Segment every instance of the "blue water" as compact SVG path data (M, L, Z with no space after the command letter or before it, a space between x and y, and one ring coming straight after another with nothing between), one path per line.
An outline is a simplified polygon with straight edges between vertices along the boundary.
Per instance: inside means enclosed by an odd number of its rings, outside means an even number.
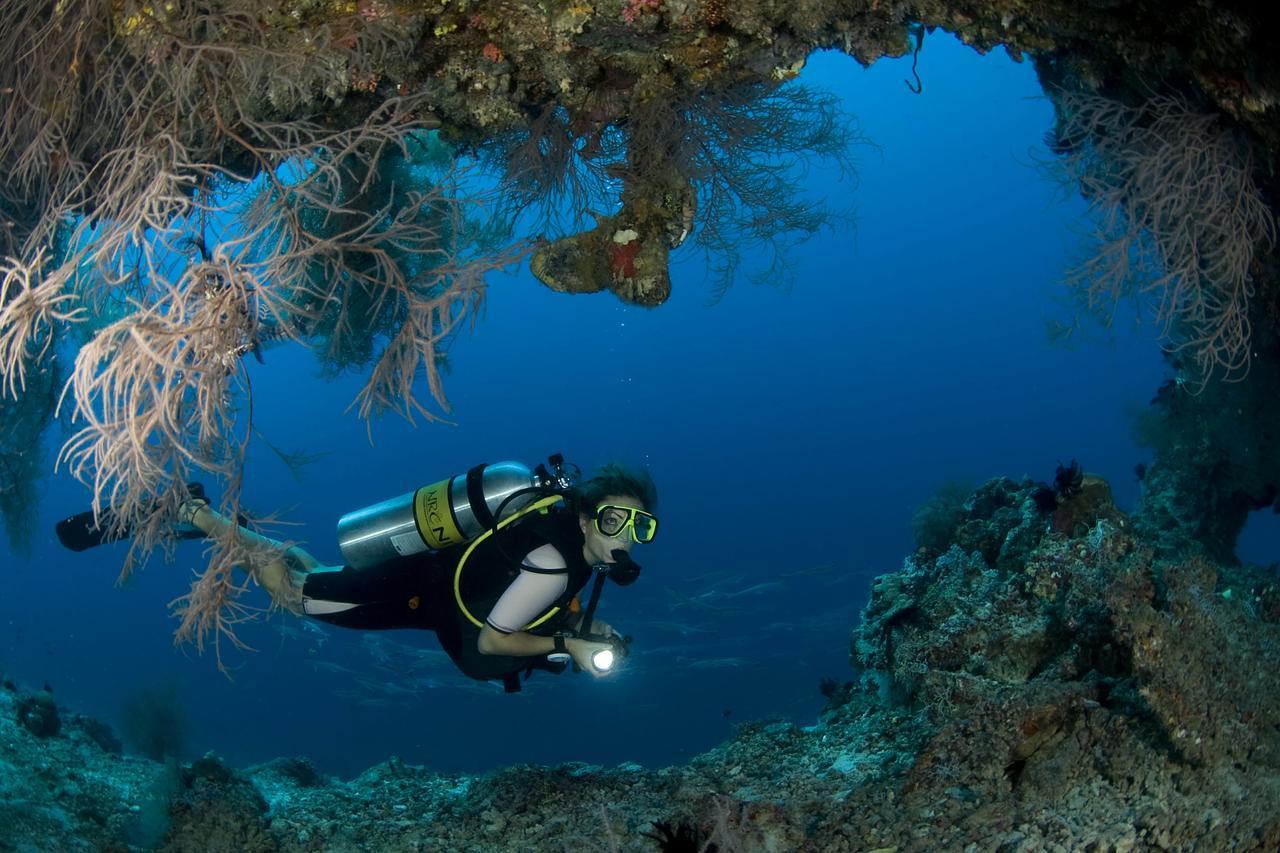
M838 55L814 56L801 80L837 92L879 149L860 149L860 184L832 184L833 176L813 171L807 183L858 212L857 227L816 238L795 253L796 284L790 290L739 283L716 303L695 255L678 253L672 299L657 311L624 306L608 294L574 298L547 291L525 272L491 278L486 312L451 351L450 423L409 427L393 417L375 422L371 446L363 422L342 412L360 384L355 378L323 384L308 353L278 347L253 372L256 426L275 444L289 450L328 454L298 481L259 444L250 459L247 503L259 512L278 511L301 526L288 530L324 560L340 562L332 530L340 514L483 462L512 457L532 464L559 450L586 469L614 458L650 466L660 488L661 537L635 553L645 572L634 587L607 589L600 613L635 638L627 669L606 680L537 674L520 696L468 682L441 665L432 634L304 630L301 620L278 614L241 632L256 652L225 651L234 681L218 674L212 654L172 648L167 603L185 590L201 551L185 544L175 566L157 562L122 589L113 586L122 551L110 548L78 555L59 550L51 534L53 521L86 505L86 491L62 473L46 481L32 558L5 555L0 580L0 668L28 686L49 682L64 705L116 723L125 699L142 685L173 684L186 706L189 756L213 749L237 765L301 753L333 773L350 774L392 755L441 770L484 770L519 762L677 763L716 744L738 723L777 716L810 724L821 707L820 677L847 678L848 638L874 576L897 569L912 547L910 516L946 480L977 484L991 476L1050 478L1057 463L1073 458L1110 480L1122 508L1137 498L1130 420L1166 375L1153 331L1123 312L1113 330L1094 329L1069 349L1048 344L1044 321L1071 319L1058 278L1077 248L1083 205L1031 167L1053 115L1029 67L999 53L984 57L940 35L921 54L922 96L907 91L910 60L882 61L869 71ZM1280 532L1258 521L1240 545L1242 558L1270 563ZM763 582L778 586L730 597Z

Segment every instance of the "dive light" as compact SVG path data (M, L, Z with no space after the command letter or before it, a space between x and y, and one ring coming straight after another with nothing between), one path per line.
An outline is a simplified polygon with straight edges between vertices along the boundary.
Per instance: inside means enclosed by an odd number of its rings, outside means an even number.
M568 638L576 637L591 642L608 643L611 648L599 649L591 654L590 663L593 670L599 674L604 674L612 671L621 657L627 656L632 637L614 634L608 635L577 635L572 632L567 632L557 635ZM547 660L558 663L569 663L573 658L566 652L553 652L547 656ZM582 671L575 662L574 671Z
M600 649L592 653L590 661L595 672L602 674L612 671L622 657L626 657L629 650L629 645L632 640L631 636L624 636L616 634L608 635L586 635L581 638L593 642L602 642L610 644L610 648Z

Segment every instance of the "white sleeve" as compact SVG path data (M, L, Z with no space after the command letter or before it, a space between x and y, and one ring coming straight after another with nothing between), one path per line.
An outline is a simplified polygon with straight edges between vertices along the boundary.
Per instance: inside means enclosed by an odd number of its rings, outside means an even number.
M519 574L511 583L490 612L486 621L489 626L502 633L516 632L550 607L566 590L568 583L567 565L558 551L552 545L545 545L527 554Z

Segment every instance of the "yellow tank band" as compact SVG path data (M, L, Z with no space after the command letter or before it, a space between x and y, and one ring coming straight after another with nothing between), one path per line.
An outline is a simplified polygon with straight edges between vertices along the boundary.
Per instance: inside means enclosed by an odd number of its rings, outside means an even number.
M419 534L424 542L433 549L438 550L462 542L463 537L454 520L450 504L449 493L452 478L419 488L414 497L414 517Z

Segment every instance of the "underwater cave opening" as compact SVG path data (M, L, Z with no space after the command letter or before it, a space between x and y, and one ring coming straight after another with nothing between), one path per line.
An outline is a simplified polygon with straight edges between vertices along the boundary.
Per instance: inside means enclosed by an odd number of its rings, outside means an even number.
M836 92L876 148L861 151L857 186L814 168L804 187L857 207L856 228L819 234L796 249L790 288L736 284L716 299L701 256L676 251L671 300L654 311L622 304L609 295L568 296L545 289L525 270L491 277L485 316L453 345L446 385L454 426L377 420L371 445L357 419L336 417L361 385L350 373L319 381L309 354L284 346L251 365L258 428L305 452L330 454L298 481L270 453L251 456L249 501L255 508L283 508L309 547L336 560L331 527L343 512L488 458L540 459L558 449L586 468L615 457L650 465L662 492L663 536L643 551L643 582L605 596L602 614L636 638L628 664L607 682L537 675L517 698L461 680L441 662L431 637L309 630L279 613L244 634L257 651L238 657L232 683L217 674L212 662L169 649L165 608L200 557L197 545L182 545L177 566L152 565L121 592L110 587L117 550L75 560L43 536L0 582L0 640L6 671L26 683L53 682L60 702L112 720L138 686L176 679L189 718L192 755L213 748L235 765L304 753L329 772L351 775L391 755L441 771L481 771L523 762L678 763L725 740L737 723L776 716L810 725L823 705L820 680L847 676L848 639L874 576L896 570L913 549L910 517L946 480L976 484L998 475L1049 480L1056 464L1073 458L1110 480L1119 506L1130 510L1139 496L1129 411L1144 405L1167 372L1154 331L1122 307L1111 330L1090 329L1067 347L1049 345L1045 323L1071 320L1059 281L1077 247L1084 202L1063 194L1031 165L1053 116L1030 67L999 53L981 56L948 36L935 36L918 59L922 93L909 92L911 56L863 69L845 55L814 55L798 81ZM83 490L62 473L49 481L40 510L41 529L84 500ZM1280 529L1250 524L1247 547L1272 554Z

